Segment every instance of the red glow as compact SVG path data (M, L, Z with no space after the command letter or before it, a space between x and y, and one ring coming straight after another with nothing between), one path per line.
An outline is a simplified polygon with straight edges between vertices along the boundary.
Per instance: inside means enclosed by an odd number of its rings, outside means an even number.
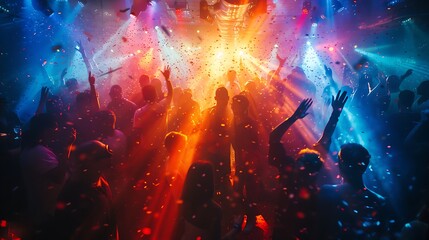
M308 199L310 198L310 194L308 190L305 188L301 188L299 192L299 197L303 199Z
M307 19L308 14L308 10L307 9L307 14L304 13L304 9L303 12L303 14L298 18L297 25L297 30L301 30L301 28L302 28L304 24L306 19Z
M142 233L145 235L151 235L152 232L151 228L146 228L148 227L142 229Z

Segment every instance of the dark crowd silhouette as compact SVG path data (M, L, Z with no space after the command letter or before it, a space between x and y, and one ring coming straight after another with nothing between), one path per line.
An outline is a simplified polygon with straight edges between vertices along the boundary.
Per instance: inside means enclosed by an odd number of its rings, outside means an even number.
M228 239L429 239L428 223L429 80L421 81L416 90L401 88L401 82L412 74L412 69L400 76L382 74L369 60L362 58L352 70L345 66L343 79L334 79L331 67L325 66L326 84L320 92L301 67L294 67L285 78L280 73L287 60L277 55L279 67L261 78L249 76L241 70L229 70L209 98L214 100L214 105L204 109L205 104L194 99L193 90L175 85L175 71L167 66L162 71L162 80L142 74L138 80L139 94L126 96L121 84L110 85L107 96L100 96L98 79L89 71L87 81L66 78L67 68L63 72L59 84L41 88L39 104L30 122L21 122L5 97L0 98L0 121L1 195L0 199L1 239L179 239L183 240ZM365 125L375 135L373 142L349 141L347 136L356 121ZM379 184L367 183L366 172L374 173L383 161L389 162L392 175L402 176L394 179L375 179ZM391 158L368 151L378 146L389 146ZM379 187L384 180L393 186L388 192ZM89 70L83 46L79 42L79 49Z

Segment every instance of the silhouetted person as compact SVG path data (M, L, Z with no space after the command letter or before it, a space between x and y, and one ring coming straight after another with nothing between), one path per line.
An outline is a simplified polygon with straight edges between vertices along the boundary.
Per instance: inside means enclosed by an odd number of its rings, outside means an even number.
M36 238L37 233L40 233L40 229L53 217L57 197L66 177L67 167L65 161L60 161L53 151L50 147L51 142L56 141L58 129L58 124L53 116L49 114L44 113L34 116L31 120L29 130L24 134L23 145L23 149L20 161L23 180L27 195L28 217L32 226ZM74 139L70 139L70 144L72 143Z
M241 90L241 87L239 82L237 78L237 72L234 70L229 70L227 73L227 80L225 86L232 95L235 95L240 94Z
M106 159L111 156L111 152L108 146L98 141L93 140L79 145L74 153L75 157L75 164L70 178L67 182L59 195L58 200L56 205L55 216L52 223L52 227L48 230L52 234L50 239L69 239L114 240L118 239L117 232L116 219L112 205L112 197L109 185L106 179L101 176L101 172L106 168L107 163Z
M224 87L219 87L216 91L215 95L216 105L208 109L203 112L203 121L201 125L200 136L198 140L196 153L194 159L203 159L212 163L214 170L214 179L215 193L214 200L216 201L222 206L224 215L222 228L225 233L230 226L229 221L232 219L233 193L231 181L231 163L230 159L231 137L231 129L232 113L228 105L229 99L228 90Z
M363 78L367 80L367 84L369 89L371 90L376 86L377 82L374 81L378 74L378 70L374 63L369 60L366 56L364 56L354 65L354 69L358 76L360 82Z
M68 110L64 108L64 104L61 98L55 95L50 95L50 90L46 87L42 87L41 91L41 95L38 107L35 114L37 115L43 113L44 108L46 107L46 112L55 118L55 120L58 124L58 130L56 139L50 143L50 147L56 155L60 161L65 161L69 158L68 154L70 150L69 148L70 146L69 139L76 135L76 131Z
M206 162L195 162L190 167L187 173L182 193L182 203L173 239L179 239L183 240L192 239L198 239L217 240L221 239L221 227L222 211L219 205L213 200L214 192L213 169L210 163Z
M341 176L343 177L343 184L337 185L325 185L321 190L319 196L319 219L320 235L317 239L390 239L395 235L395 231L394 227L396 219L392 218L391 210L383 197L367 188L364 183L362 176L366 170L370 162L370 155L366 148L359 144L354 143L350 143L342 146L338 154L338 164Z
M401 113L412 112L412 106L414 102L415 98L415 93L409 90L404 90L400 92L398 97L398 111Z
M305 96L309 96L314 98L316 93L316 87L312 81L308 79L304 71L301 67L295 67L292 71L287 77L287 83L286 83L292 94L295 95L292 99L302 99L303 97L301 93Z
M95 78L90 72L88 76L88 80L91 90L79 93L76 97L76 103L74 111L73 122L77 132L77 143L82 143L96 138L96 135L94 127L96 123L94 121L94 113L100 110L100 106L97 92L95 88Z
M198 103L192 97L192 93L191 89L185 89L177 100L172 112L171 117L169 120L169 124L171 124L172 130L184 133L185 134L190 134L196 131L200 123L200 107Z
M405 144L409 158L407 164L409 164L413 171L410 174L413 181L413 192L408 192L410 196L406 196L410 199L408 206L410 208L413 210L413 213L419 210L415 208L418 207L423 198L424 199L429 198L429 174L428 176L429 162L427 161L429 154L429 109L420 111L420 120L415 126L409 133L405 139Z
M79 94L79 85L77 79L73 78L72 78L65 80L65 86L60 93L60 95L63 100L66 107L67 108L69 109L74 107L75 103L76 96Z
M318 151L306 148L299 151L296 160L291 156L287 156L286 148L291 146L285 146L281 139L294 122L305 117L309 108L312 104L312 99L304 99L291 117L287 119L276 127L270 135L269 162L279 169L280 192L279 192L275 223L273 233L273 239L317 239L317 205L316 196L319 191L318 182L317 180L321 177L319 173L325 163L323 159L327 156L334 131L339 117L348 98L346 92L341 93L339 90L335 98L332 96L331 102L333 109L331 116L320 139L314 146Z
M356 108L361 108L367 104L368 99L367 99L370 92L369 83L370 82L372 82L372 77L369 75L361 75L358 80L358 85L354 93L352 102L353 106L358 107Z
M162 90L162 84L161 80L157 78L153 78L151 81L150 85L154 87L156 91L157 97L157 101L160 101L165 98L164 92Z
M387 85L388 90L389 88L390 95L389 112L396 112L397 108L399 94L400 90L400 86L405 79L411 75L413 71L410 69L406 71L406 73L399 77L399 76L395 75L391 75L386 79Z
M134 103L123 97L122 88L118 85L113 85L110 90L109 95L111 99L111 103L110 101L106 108L114 112L116 117L116 127L127 135L131 134L133 121L134 114L137 109L137 105Z
M144 209L151 205L154 200L151 196L156 190L158 185L164 174L165 157L164 156L165 151L162 145L164 139L167 131L167 111L169 110L173 95L173 91L172 84L170 80L170 68L166 67L162 73L165 78L165 82L168 90L168 95L163 100L159 101L155 88L151 85L144 86L142 90L144 99L147 103L137 110L134 115L133 130L138 136L134 147L130 161L126 165L128 188L130 197L124 198L126 208L129 209L125 226L124 238L129 239L134 239L138 238L138 234L137 230L141 228L144 220L139 212L133 211L133 209Z
M325 105L329 106L331 101L331 97L333 92L337 92L339 89L339 87L335 80L333 78L333 73L331 68L325 65L324 64L325 74L326 77L329 81L328 85L324 87L322 94L322 96L324 100ZM350 93L353 91L349 91Z
M282 58L278 55L276 56L279 63L278 68L274 71L275 70L270 71L267 77L268 77L269 85L270 86L269 91L273 99L278 106L283 106L285 103L287 99L285 99L285 95L286 89L285 82L281 80L280 73L280 72L284 65L286 61L286 58Z
M397 105L398 112L392 113L388 116L387 123L387 133L389 140L389 145L392 146L394 151L399 150L403 150L404 145L404 141L409 132L411 131L420 119L419 113L412 111L412 107L414 102L415 97L415 93L409 90L404 90L399 93Z
M231 117L230 110L228 107L229 98L227 89L225 87L221 87L216 90L215 98L216 105L208 109L205 113L200 135L196 159L204 159L210 161L213 165L214 169L215 187L216 192L220 192L221 195L228 194L231 188L230 179L231 170L230 153L231 135L230 131L231 123Z
M256 166L259 160L257 125L255 121L250 118L248 114L249 102L247 98L243 95L237 95L233 97L231 107L234 115L233 119L232 144L235 154L235 159L236 179L234 185L234 191L241 195L243 203L242 204L244 211L247 216L247 222L244 231L249 232L252 230L256 223L256 216L258 212L257 208L258 204L258 200L261 185L258 178Z
M401 78L395 75L390 76L386 79L383 77L379 77L379 82L376 86L372 88L368 96L368 103L373 113L377 114L382 116L387 111L392 108L392 97L394 105L397 105L399 89L401 82L412 73L412 70L408 70Z
M171 225L177 217L180 204L178 204L181 198L181 192L186 172L185 165L190 166L187 162L186 156L187 136L178 132L168 132L164 140L164 145L167 151L168 156L165 160L159 182L158 186L152 192L153 196L158 196L158 198L152 200L146 210L152 212L151 216L147 216L145 221L143 224L152 228L151 239L169 239L174 238L173 232L174 230Z
M133 129L139 133L140 137L139 149L154 151L160 148L160 144L166 133L167 124L166 119L168 110L172 101L173 91L172 85L170 79L170 68L168 67L163 71L168 91L167 97L160 101L158 101L159 97L155 87L151 85L144 86L142 90L146 105L136 111L134 115Z
M130 98L132 102L136 103L136 104L139 108L144 106L146 103L143 95L142 90L144 86L150 85L150 79L148 75L144 74L142 74L139 78L139 90L133 94Z
M104 110L96 113L94 117L96 123L97 140L101 141L102 143L107 144L112 151L112 156L106 163L105 175L104 175L111 184L111 189L115 194L122 190L123 179L126 175L125 166L128 162L127 139L125 134L120 130L116 129L115 125L116 123L116 117L114 112L110 110Z
M427 109L429 108L429 81L427 80L422 82L421 82L417 88L417 94L420 96L418 100L417 101L417 105L420 110Z

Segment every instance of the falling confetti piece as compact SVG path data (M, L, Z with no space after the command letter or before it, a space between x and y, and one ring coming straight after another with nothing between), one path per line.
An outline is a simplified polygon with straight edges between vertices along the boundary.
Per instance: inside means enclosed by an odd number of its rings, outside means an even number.
M123 9L119 10L119 12L124 13L130 10L130 8L125 8L127 9Z
M162 24L161 28L166 35L170 37L171 35L171 34L167 27L163 25Z

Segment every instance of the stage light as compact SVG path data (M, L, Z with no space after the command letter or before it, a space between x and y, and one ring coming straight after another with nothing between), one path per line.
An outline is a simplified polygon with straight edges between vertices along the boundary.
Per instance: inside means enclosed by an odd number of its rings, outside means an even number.
M356 45L354 45L354 47L356 50L358 46Z
M327 49L331 52L335 51L334 50L334 47L330 47Z
M86 5L87 1L88 0L78 0L78 3L82 6Z
M312 6L311 1L307 0L306 0L303 2L302 9L302 13L306 15L310 13L311 7Z
M155 26L155 30L158 30L159 28L159 26Z
M408 18L408 19L402 21L402 25L410 24L414 22L413 21L412 18Z
M405 2L405 0L393 0L386 2L386 6L390 8L390 7L394 7L398 5L406 3Z
M279 46L280 45L276 44L275 43L274 48L278 48Z
M314 22L313 24L312 22L312 27L317 27L318 25L318 24Z
M0 10L4 12L9 13L9 10L5 8L2 6L0 6Z
M224 53L221 51L217 52L215 55L216 59L220 59L223 58Z
M306 44L308 46L312 45L311 44L310 41L307 41Z

